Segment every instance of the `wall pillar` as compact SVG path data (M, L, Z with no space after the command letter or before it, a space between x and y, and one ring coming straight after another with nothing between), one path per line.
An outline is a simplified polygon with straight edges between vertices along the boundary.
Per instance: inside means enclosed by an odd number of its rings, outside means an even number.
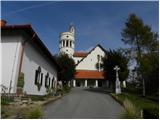
M96 80L95 83L95 87L98 87L98 80Z
M87 80L85 80L85 87L87 87Z
M76 80L73 80L73 87L76 87Z

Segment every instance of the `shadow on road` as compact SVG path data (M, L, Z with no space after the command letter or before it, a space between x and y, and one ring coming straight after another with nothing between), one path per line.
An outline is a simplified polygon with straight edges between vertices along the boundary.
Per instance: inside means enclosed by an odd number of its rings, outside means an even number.
M84 91L95 92L105 94L111 93L113 91L107 88L87 88L83 90L86 90Z

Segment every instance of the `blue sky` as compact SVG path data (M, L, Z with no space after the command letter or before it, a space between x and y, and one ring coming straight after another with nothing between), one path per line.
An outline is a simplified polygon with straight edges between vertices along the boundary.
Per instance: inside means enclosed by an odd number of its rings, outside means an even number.
M87 51L93 47L97 44L101 44L105 49L111 49L124 48L129 46L124 45L122 41L121 32L123 28L127 18L130 13L134 13L142 19L143 19L144 23L150 25L153 31L158 32L159 28L158 11L158 1L150 2L152 1L145 2L141 2L135 1L131 2L127 1L124 2L120 1L106 1L100 2L96 1L92 2L83 1L77 2L74 1L70 2L47 1L45 2L40 1L40 2L27 1L27 2L21 1L23 2L16 2L3 1L1 4L1 18L6 20L8 24L31 24L33 28L43 42L53 54L58 53L59 49L59 34L62 32L67 31L70 23L74 24L76 28L76 46L75 51Z

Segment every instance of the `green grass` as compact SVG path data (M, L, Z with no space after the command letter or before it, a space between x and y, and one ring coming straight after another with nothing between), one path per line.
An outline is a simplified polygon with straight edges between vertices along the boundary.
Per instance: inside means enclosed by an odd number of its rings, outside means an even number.
M154 114L157 118L159 115L159 105L158 103L142 97L137 96L132 94L126 93L124 93L117 95L113 93L112 92L112 96L116 97L116 99L122 103L124 106L124 102L127 98L136 108L138 112L139 111L143 109L146 110L151 114Z
M29 96L29 99L30 97L32 101L44 101L45 100L45 96L31 95L33 96Z
M39 106L33 106L31 107L26 107L19 109L19 112L18 117L24 119L38 119L42 118L43 114L42 108Z

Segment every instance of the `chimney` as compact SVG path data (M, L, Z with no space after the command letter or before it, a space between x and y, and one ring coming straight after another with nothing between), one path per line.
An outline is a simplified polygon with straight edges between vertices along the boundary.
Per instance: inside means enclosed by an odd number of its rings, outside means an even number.
M7 23L5 20L0 20L0 27L4 27Z

